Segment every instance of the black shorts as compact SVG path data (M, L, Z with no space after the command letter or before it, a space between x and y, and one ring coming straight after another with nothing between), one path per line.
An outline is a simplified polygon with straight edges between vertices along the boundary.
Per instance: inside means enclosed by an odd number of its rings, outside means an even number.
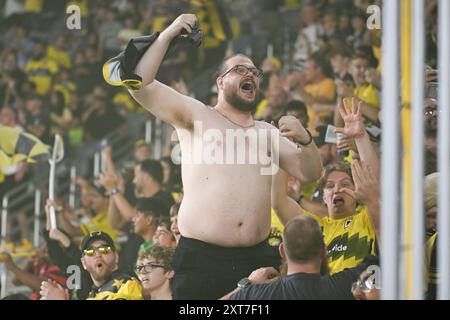
M252 271L262 267L273 267L279 270L281 259L278 250L278 246L271 246L266 240L252 247L236 248L229 248L213 245L194 239L181 237L174 256L172 264L175 273L174 277L171 281L171 287L173 295L173 299L180 300L211 300L220 298L233 290L237 287L237 282L244 277L248 277Z

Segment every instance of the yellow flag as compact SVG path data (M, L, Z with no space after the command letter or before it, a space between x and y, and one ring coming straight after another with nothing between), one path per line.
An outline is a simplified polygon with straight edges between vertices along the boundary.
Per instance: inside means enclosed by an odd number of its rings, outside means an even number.
M25 133L13 128L0 125L0 167L11 165L22 161L30 163L35 163L38 161L47 161L49 158L49 147L43 143L37 138L31 134Z

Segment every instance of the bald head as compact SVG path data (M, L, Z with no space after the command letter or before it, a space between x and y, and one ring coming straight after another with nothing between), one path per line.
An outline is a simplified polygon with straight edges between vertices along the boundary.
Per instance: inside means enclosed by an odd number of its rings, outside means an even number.
M303 263L320 259L324 244L322 231L319 224L313 219L305 215L301 215L289 221L286 225L283 234L285 251L288 258L293 261Z

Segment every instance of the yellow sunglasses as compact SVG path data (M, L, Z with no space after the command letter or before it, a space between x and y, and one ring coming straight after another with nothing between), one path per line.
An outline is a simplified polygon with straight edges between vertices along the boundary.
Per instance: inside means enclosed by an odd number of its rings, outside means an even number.
M112 250L111 246L107 245L103 245L97 248L89 248L84 250L84 255L91 257L95 255L97 251L101 253L102 254L107 254L111 252Z

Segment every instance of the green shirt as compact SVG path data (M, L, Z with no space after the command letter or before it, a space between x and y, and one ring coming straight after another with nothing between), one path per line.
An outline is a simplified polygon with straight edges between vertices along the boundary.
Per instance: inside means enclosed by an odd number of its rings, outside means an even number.
M147 241L141 244L139 248L138 255L139 256L146 250L153 246L154 244L153 240L148 240L150 241Z

